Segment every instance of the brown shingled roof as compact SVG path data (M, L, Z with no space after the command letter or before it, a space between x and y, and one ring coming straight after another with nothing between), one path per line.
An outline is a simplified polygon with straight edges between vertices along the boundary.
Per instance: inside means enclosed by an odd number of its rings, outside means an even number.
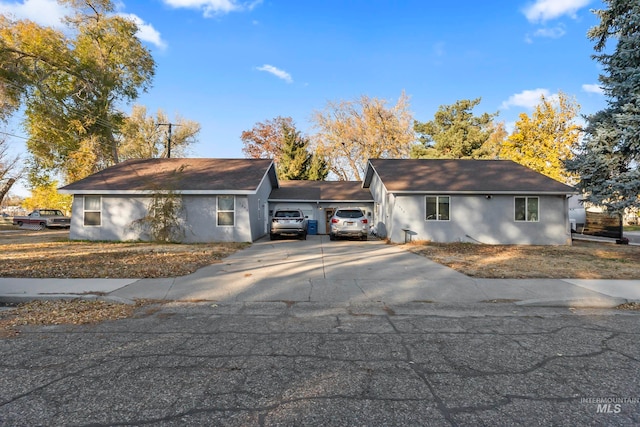
M514 162L506 160L415 159L371 159L369 165L365 182L365 187L369 186L372 175L371 166L377 172L388 191L393 192L465 193L527 193L550 194L567 194L576 193L573 188Z
M230 191L251 192L256 190L272 164L272 160L266 159L221 159L199 158L172 158L168 159L136 159L123 162L96 173L90 176L61 188L62 193L85 193L89 192L104 193L129 193L164 190L172 190L184 192L203 192Z
M270 201L280 200L303 201L373 201L370 191L362 188L362 182L358 181L309 181L291 180L289 181L279 181L279 188L274 188L269 198Z

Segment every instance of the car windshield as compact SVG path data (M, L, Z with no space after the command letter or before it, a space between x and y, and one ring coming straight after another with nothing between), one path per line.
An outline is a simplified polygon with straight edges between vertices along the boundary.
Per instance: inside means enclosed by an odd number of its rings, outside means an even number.
M358 218L363 216L363 215L362 211L361 211L357 209L353 210L338 210L335 215L340 218Z
M59 210L40 210L39 212L41 216L63 216L62 212Z
M301 215L299 211L276 211L275 215L273 215L277 218L297 218L301 217Z

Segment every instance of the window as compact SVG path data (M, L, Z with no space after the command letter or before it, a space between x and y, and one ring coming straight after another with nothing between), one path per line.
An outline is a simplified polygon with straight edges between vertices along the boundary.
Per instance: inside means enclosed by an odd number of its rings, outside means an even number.
M217 226L235 226L235 196L217 196Z
M101 226L101 196L84 196L83 216L84 220L83 221L84 226Z
M450 220L450 196L426 196L426 220L431 221L446 221Z
M538 197L515 197L515 221L520 221L537 222L539 217L539 201Z

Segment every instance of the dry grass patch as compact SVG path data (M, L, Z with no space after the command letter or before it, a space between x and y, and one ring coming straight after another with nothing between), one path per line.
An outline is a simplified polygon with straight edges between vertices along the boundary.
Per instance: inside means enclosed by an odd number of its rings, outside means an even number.
M38 300L20 304L14 309L0 312L0 337L18 336L20 327L26 326L65 325L77 325L92 324L110 320L117 320L132 317L139 308L157 303L156 301L144 300L139 300L134 304L126 304L109 302L97 300L89 300L76 299L72 300Z
M2 257L0 264L0 277L35 278L149 278L174 277L189 274L202 267L215 263L237 251L247 247L248 243L175 244L143 243L86 242L68 241L68 231L40 231L30 232L21 230L16 232L7 232L0 234L0 250Z
M405 245L407 249L472 277L485 278L548 278L605 279L640 279L640 247L636 246L619 245L595 242L574 241L573 246L530 246L508 245L485 245L465 243L445 244L422 242L415 242Z

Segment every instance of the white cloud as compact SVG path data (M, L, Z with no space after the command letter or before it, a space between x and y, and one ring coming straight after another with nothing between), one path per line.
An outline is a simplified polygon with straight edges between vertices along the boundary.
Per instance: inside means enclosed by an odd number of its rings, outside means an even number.
M16 19L28 19L35 22L40 25L61 28L64 26L62 19L68 14L69 9L58 4L57 0L25 0L22 2L14 2L0 1L0 13L4 15L10 16Z
M238 0L164 0L165 3L170 6L176 8L184 8L202 10L205 17L230 13L231 12L251 10L263 1L261 0L246 1Z
M125 14L123 13L119 16L132 20L138 27L137 37L141 40L152 44L162 49L166 48L166 43L162 39L160 33L150 24L145 23L141 18L134 14Z
M576 12L581 8L587 6L592 0L536 0L534 3L526 7L523 11L527 19L531 22L542 22L558 18L564 15L575 17Z
M596 84L582 84L582 89L584 92L598 94L604 94L604 91L600 85Z
M258 67L257 70L262 71L264 71L270 73L279 78L287 82L292 84L293 80L290 74L285 71L271 65L266 64L261 67Z
M549 89L538 88L533 90L525 90L520 93L510 96L508 100L503 102L500 109L508 109L513 106L516 107L523 107L528 109L532 109L539 104L542 96L548 99L554 99L558 95L550 95Z
M553 39L559 38L565 35L566 33L565 27L561 25L551 28L541 28L535 31L533 35L534 37L555 38Z

